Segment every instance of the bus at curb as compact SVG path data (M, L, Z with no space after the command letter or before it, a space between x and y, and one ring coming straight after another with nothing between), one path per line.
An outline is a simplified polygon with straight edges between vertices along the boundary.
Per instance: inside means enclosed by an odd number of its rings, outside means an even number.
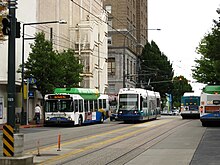
M49 94L45 95L44 116L44 126L57 125L79 125L95 123L103 123L109 116L109 104L108 95L100 94L97 89L81 88L56 88L53 94Z

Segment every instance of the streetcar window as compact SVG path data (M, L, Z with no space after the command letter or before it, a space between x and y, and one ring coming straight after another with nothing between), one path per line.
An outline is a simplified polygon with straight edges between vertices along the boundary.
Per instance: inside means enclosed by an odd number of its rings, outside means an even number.
M143 102L143 108L147 108L147 100L144 99Z

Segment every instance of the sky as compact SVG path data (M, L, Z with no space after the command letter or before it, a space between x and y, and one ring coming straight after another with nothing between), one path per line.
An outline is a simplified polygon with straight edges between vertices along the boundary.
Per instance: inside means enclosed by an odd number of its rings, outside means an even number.
M192 72L191 70L195 64L194 60L200 58L200 55L196 53L196 47L198 47L199 43L204 36L206 34L211 31L211 29L213 26L213 19L218 20L218 15L215 10L220 7L220 0L148 0L148 28L151 29L160 28L160 31L152 30L148 30L148 41L154 40L162 52L166 55L172 64L174 71L174 76L182 75L187 79L191 81L191 83L193 90L198 92L204 85L196 82L192 77Z

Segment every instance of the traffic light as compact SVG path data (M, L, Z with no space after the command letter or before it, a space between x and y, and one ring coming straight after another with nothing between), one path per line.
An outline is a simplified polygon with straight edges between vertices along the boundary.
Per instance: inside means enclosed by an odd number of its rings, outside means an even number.
M20 31L21 29L20 22L16 22L16 38L20 38Z
M9 19L5 18L3 18L2 21L2 27L3 25L2 31L4 35L10 35L10 23Z

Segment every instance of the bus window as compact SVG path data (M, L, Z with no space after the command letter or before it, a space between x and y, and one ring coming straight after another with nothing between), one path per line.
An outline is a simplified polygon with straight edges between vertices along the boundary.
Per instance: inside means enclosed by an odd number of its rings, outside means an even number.
M106 109L107 108L106 99L103 99L103 108Z
M103 108L102 103L102 99L99 99L98 101L99 105L99 109Z
M94 100L94 107L95 111L98 111L98 104L97 100Z
M74 100L74 112L78 112L78 100Z
M90 105L89 103L90 107L90 108L91 113L94 109L93 104L93 100L91 100L89 101Z
M79 112L83 112L83 100L81 98L79 101Z
M84 100L84 104L85 112L88 112L88 100Z

